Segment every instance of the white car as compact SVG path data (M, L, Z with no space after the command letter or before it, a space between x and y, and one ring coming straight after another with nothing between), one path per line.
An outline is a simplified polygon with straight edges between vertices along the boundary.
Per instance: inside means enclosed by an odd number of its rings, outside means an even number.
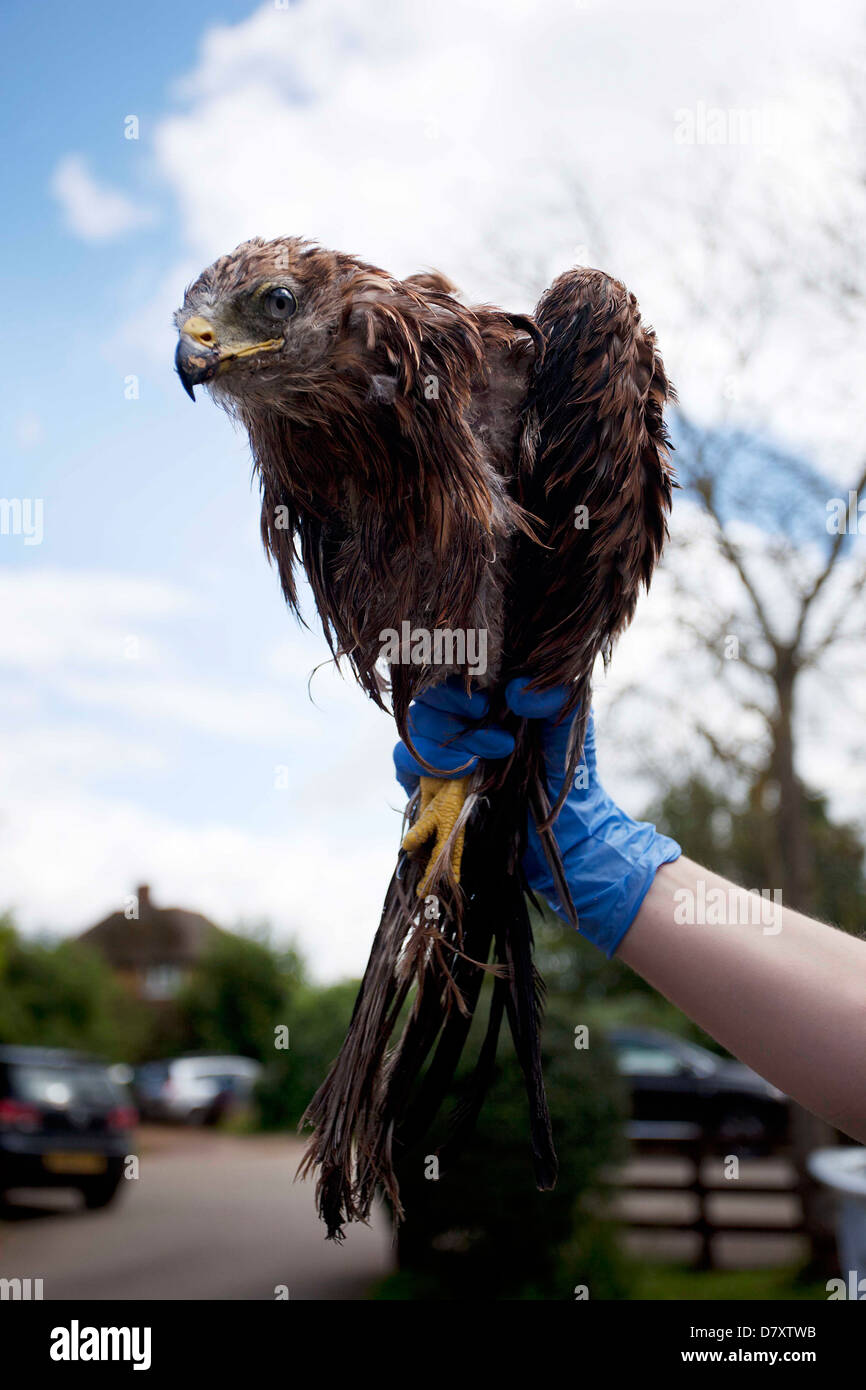
M263 1071L261 1064L247 1057L217 1056L191 1056L148 1063L136 1069L134 1088L142 1118L173 1121L190 1124L216 1124L225 1114L249 1104L255 1086Z

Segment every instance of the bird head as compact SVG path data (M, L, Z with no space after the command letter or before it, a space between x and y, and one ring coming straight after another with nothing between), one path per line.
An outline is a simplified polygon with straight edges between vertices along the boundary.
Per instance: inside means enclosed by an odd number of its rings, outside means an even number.
M325 363L340 320L341 308L339 257L292 237L268 242L256 238L213 263L186 290L183 306L174 316L180 334L174 362L184 388L194 400L194 385L208 385L223 404L267 405L292 377L302 389L305 378L314 379Z

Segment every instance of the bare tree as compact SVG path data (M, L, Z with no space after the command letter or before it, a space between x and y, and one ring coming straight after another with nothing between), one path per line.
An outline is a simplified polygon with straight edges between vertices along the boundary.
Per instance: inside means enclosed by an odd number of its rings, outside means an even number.
M680 480L686 494L701 511L714 553L705 568L706 589L697 616L672 568L679 599L675 618L715 663L716 675L758 721L763 733L758 743L726 742L698 719L699 730L716 758L749 774L753 794L773 813L767 867L795 907L814 909L814 870L806 789L799 768L797 738L800 695L804 680L822 669L846 644L866 642L863 597L866 586L866 556L858 542L861 499L866 512L866 413L857 365L866 339L866 259L862 254L862 227L866 222L866 143L862 143L860 84L840 88L839 104L847 109L845 157L837 171L833 211L806 208L793 220L783 198L768 186L745 218L735 200L718 188L697 215L705 258L701 277L678 276L684 311L696 324L711 322L724 397L714 420L700 423L686 399L676 421ZM720 566L733 581L737 599L725 612L715 596ZM792 448L790 422L804 420L804 449ZM811 446L823 455L817 468L804 455ZM737 661L725 660L731 640L738 640ZM785 444L777 444L780 421L789 426ZM834 442L824 450L821 434Z
M739 705L757 717L764 734L760 742L723 738L698 716L697 728L715 758L747 775L752 793L771 814L768 850L770 881L783 884L789 901L804 911L814 910L814 868L808 816L808 793L798 769L797 738L798 695L804 677L819 670L832 651L843 644L866 642L866 616L862 603L866 582L866 555L855 556L846 515L839 530L827 531L827 521L840 522L836 508L827 511L828 483L822 476L793 458L777 457L748 439L726 438L720 443L682 414L678 420L684 488L707 518L714 551L708 566L708 579L720 562L735 579L739 602L725 609L707 595L699 605L699 621L690 614L690 599L675 564L672 568L674 590L683 605L675 608L676 619L713 661L716 677L734 688ZM758 543L750 529L739 532L731 513L730 474L737 462L741 473L762 468L776 493L772 530ZM799 510L799 520L810 518L816 534L804 542L789 514ZM866 463L862 461L851 489L858 498L866 488ZM767 525L769 502L762 504L761 525ZM753 502L762 490L755 484ZM839 501L847 504L847 488Z

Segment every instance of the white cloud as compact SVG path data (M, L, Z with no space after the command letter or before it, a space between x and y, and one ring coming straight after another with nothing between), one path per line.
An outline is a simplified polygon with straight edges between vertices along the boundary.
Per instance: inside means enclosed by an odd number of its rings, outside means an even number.
M860 403L828 413L826 399L840 396L836 362L844 355L857 382L866 366L860 331L839 342L839 316L793 290L768 329L735 401L725 395L731 360L727 327L737 331L751 288L735 255L754 236L758 255L775 246L752 220L768 193L789 236L791 264L809 264L811 223L834 209L827 162L844 163L845 126L833 80L854 19L851 4L818 10L806 0L767 0L757 27L752 0L730 0L725 9L672 0L660 8L635 0L585 4L555 0L541 7L517 0L441 0L433 16L425 0L370 0L361 15L351 0L303 0L283 8L268 2L244 21L207 30L196 67L177 84L178 107L155 127L155 162L178 207L183 239L199 268L250 235L302 234L362 255L401 275L431 264L444 269L473 298L526 309L553 276L580 257L602 264L631 284L656 328L689 413L711 420L760 418L798 447L811 447L820 462L847 475L845 447L866 428ZM721 144L677 141L682 112L723 111L731 137ZM723 246L737 226L729 265L706 260L706 228L694 220L699 207L717 221ZM164 285L154 298L163 355L168 299ZM696 287L700 306L682 291L684 272ZM138 331L149 334L154 312L144 309ZM175 274L175 305L189 273Z
M290 704L284 692L288 678L296 689L303 689L310 651L318 651L303 633L282 643L265 657L274 679L235 676L224 669L218 673L189 671L183 657L190 627L208 615L205 601L192 592L155 578L45 570L33 573L23 571L0 574L0 604L6 616L0 650L0 664L31 678L40 692L58 694L87 709L128 716L148 726L169 722L233 740L273 743L276 737L296 743L310 735L313 717L309 702ZM342 698L342 682L336 681L337 698Z
M189 617L196 604L191 594L161 579L100 572L70 572L46 567L38 571L10 570L0 572L0 604L4 613L3 633L0 642L0 663L30 672L67 671L96 664L105 667L126 660L130 637L141 640L143 657L156 654L148 638L139 636L142 624L159 623L173 617Z
M273 744L276 734L295 742L310 734L313 725L305 710L293 711L277 690L243 684L221 689L204 680L185 680L174 677L171 672L149 673L143 677L131 662L123 678L98 676L63 679L63 693L90 707L106 707L132 715L149 723L166 721L188 725L201 732L235 740Z
M51 178L51 191L61 206L67 226L76 235L86 241L95 242L114 240L127 232L153 221L153 212L122 193L96 180L90 171L84 158L77 154L68 154L58 163Z
M296 631L262 652L261 669L236 672L209 641L189 659L190 635L209 617L203 594L153 578L55 570L0 574L0 608L5 612L0 661L18 685L7 684L0 744L0 907L13 906L23 927L78 932L118 903L139 879L152 882L156 899L199 908L223 924L267 916L283 939L295 932L316 972L326 979L362 970L396 854L402 797L393 778L389 754L394 738L391 722L326 663L313 680L314 704L307 697L307 675L323 651L312 634ZM178 775L204 790L182 809L174 803ZM215 784L222 798L219 810L210 805L206 788ZM276 767L287 767L287 787L275 790ZM129 655L130 632L137 644L135 658ZM184 749L194 735L195 753Z

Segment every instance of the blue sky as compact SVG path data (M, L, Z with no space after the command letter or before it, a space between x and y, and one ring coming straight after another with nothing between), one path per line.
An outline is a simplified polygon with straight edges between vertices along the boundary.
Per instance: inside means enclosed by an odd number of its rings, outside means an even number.
M391 777L391 721L327 668L306 683L326 652L320 635L294 626L261 551L247 443L201 393L194 409L173 375L171 312L196 271L247 235L298 232L364 255L401 274L436 263L478 298L526 309L553 275L577 259L600 260L639 289L695 415L717 425L720 346L711 321L685 320L673 272L700 252L691 218L694 189L727 168L745 201L761 179L774 178L791 198L822 187L823 151L818 139L827 64L844 50L848 5L821 12L770 0L760 26L746 0L732 0L721 15L675 0L651 16L637 0L555 0L539 12L525 0L446 0L434 15L427 4L306 0L290 7L264 3L5 4L0 20L4 176L1 497L44 501L44 540L37 546L0 534L0 702L0 900L14 907L25 929L79 930L115 907L136 880L151 880L155 897L203 909L225 923L268 916L281 936L296 932L320 976L336 976L362 967L398 838L400 793ZM779 149L682 149L673 137L675 110L714 101L787 113ZM647 656L639 633L618 664L626 683ZM802 402L797 434L822 439L824 422ZM639 796L611 749L614 784ZM568 190L577 182L587 191L593 217ZM128 115L139 118L140 139L123 138ZM290 768L290 789L275 788L275 769ZM785 409L769 422L785 437ZM664 585L655 609L664 625Z

